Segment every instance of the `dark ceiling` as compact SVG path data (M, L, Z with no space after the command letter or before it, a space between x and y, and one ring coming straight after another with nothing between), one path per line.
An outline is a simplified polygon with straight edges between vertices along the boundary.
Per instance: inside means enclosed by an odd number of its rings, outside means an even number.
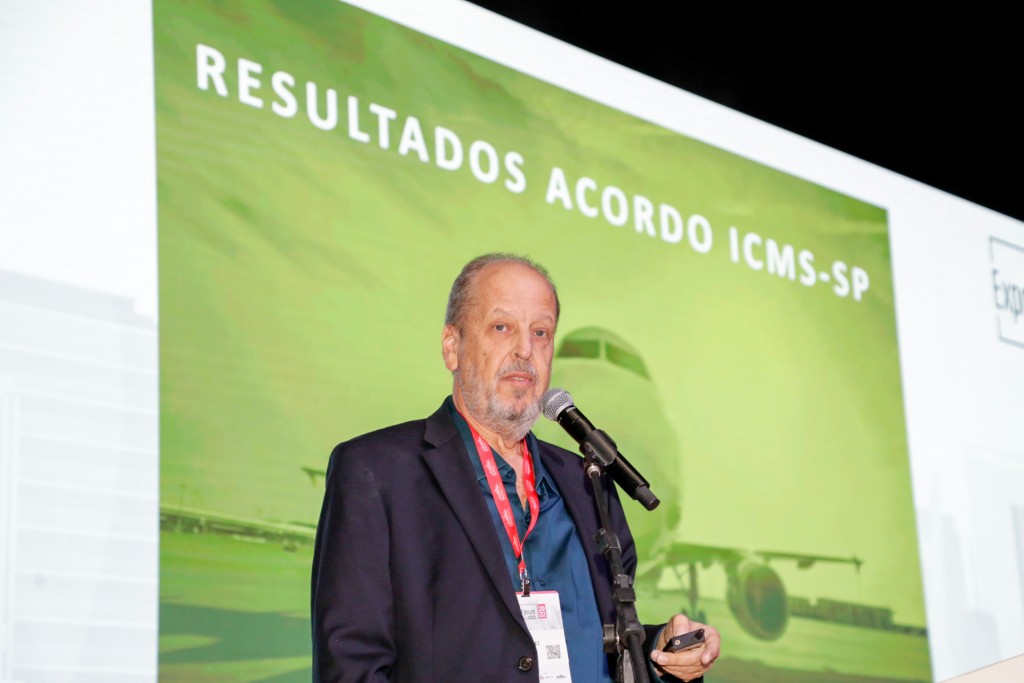
M693 8L694 3L622 3L616 6L573 0L556 1L474 0L476 4L586 50L696 94L1024 221L1024 195L1019 167L1024 160L1018 92L1022 87L1022 11L1009 4L986 0L940 9L938 5L917 6L872 2L809 6L805 10L753 9L731 3L718 3L714 9Z

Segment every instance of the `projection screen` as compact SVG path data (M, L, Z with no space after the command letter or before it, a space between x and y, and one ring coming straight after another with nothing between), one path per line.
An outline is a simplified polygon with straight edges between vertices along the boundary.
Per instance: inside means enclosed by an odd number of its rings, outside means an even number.
M1024 635L1024 434L1014 418L1024 372L1024 226L1015 221L647 78L464 3L157 2L151 11L127 3L89 10L18 3L0 9L3 84L0 246L0 681L184 680L309 680L309 565L328 452L338 440L433 412L452 386L438 355L443 301L460 264L481 252L514 250L544 262L558 284L562 306L553 379L611 434L665 502L653 514L626 503L640 551L639 610L649 623L683 610L719 627L726 645L715 680L806 676L834 681L938 681L1020 653ZM538 436L574 448L553 424L537 424Z

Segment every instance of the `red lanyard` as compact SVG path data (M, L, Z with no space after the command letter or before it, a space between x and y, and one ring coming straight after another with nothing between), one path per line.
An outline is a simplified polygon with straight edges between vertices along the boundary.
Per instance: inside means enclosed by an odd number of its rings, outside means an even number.
M535 526L539 515L539 500L535 486L535 475L531 457L526 444L526 438L522 442L522 476L527 495L531 518L528 528L521 543L511 506L490 447L467 420L470 427L474 442L496 506L516 557L524 596L530 596L530 582L523 554L523 543Z

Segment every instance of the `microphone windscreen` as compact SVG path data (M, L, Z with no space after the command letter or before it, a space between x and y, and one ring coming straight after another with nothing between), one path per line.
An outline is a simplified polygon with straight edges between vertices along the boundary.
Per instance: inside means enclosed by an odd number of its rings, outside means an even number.
M573 399L569 393L561 388L556 387L550 389L544 393L540 401L543 413L549 420L557 420L558 415L567 408L574 405Z

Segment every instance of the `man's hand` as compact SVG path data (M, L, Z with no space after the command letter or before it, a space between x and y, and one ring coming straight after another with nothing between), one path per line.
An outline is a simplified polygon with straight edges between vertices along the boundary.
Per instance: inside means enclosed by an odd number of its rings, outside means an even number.
M700 677L710 668L720 654L720 636L715 628L690 620L684 615L680 614L673 617L660 634L658 641L651 654L651 659L660 670L685 681L689 681ZM671 638L700 628L705 629L705 641L702 646L688 650L674 653L663 652L664 648Z

